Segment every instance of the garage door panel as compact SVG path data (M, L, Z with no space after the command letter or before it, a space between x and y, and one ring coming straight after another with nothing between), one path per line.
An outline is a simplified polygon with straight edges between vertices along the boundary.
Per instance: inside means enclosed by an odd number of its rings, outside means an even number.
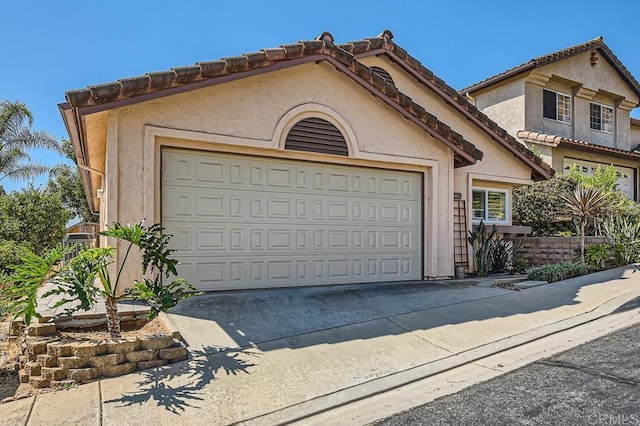
M335 197L331 200L324 200L319 197L298 198L295 194L286 199L285 194L269 195L261 195L256 193L236 194L216 194L216 188L208 188L197 195L197 190L174 187L165 187L164 191L169 194L164 201L163 219L167 220L180 220L190 218L189 220L208 221L209 217L224 218L228 222L244 222L251 219L264 219L271 223L306 224L311 219L339 224L346 222L360 222L362 227L377 223L392 223L414 227L416 219L417 207L414 202L400 200L394 203L388 202L372 202L364 198Z
M400 230L394 227L384 227L374 230L360 230L346 225L319 230L299 228L284 224L275 224L266 229L263 224L246 225L242 227L234 227L235 224L223 223L213 225L207 222L198 222L194 223L184 222L178 224L174 222L169 228L174 235L170 248L177 250L182 254L209 256L219 256L227 252L230 256L238 256L240 251L249 255L267 251L273 255L283 252L297 251L320 256L327 251L352 254L354 250L364 253L390 250L400 253L413 253L419 246L418 236L410 230Z
M635 174L633 169L619 166L615 166L617 175L616 189L624 193L629 199L634 200L635 194L634 188L635 182ZM590 176L594 174L599 166L602 170L606 168L611 164L592 162L588 161L565 158L563 166L565 173L568 173L572 166L575 164L582 175Z
M230 155L198 153L180 150L164 150L163 155L162 204L162 221L166 231L174 234L171 245L180 261L179 274L203 290L328 284L337 283L419 279L421 275L420 179L419 174Z
M262 191L291 193L291 189L296 189L296 194L336 194L348 192L359 193L367 196L375 194L382 198L396 199L399 197L413 200L419 197L421 189L420 182L415 173L405 173L405 176L393 176L393 172L388 172L376 169L324 165L318 170L309 170L309 168L319 168L317 164L306 162L296 162L262 158L244 161L251 157L239 158L238 163L229 163L229 156L220 156L218 161L225 172L215 178L216 188L227 189L236 189L242 191ZM198 179L197 159L191 157L206 156L211 154L163 150L163 185L174 185L192 188L210 188L212 179ZM290 170L290 184L270 185L268 176L273 176L270 171L274 170L276 176L285 168ZM346 192L340 177L345 175L348 177ZM174 163L179 163L184 171L177 172ZM283 182L281 178L270 177L274 181ZM387 173L388 177L380 178L379 173Z
M364 256L361 258L347 259L340 257L332 257L325 259L288 258L284 259L258 260L247 259L230 261L205 259L181 263L178 270L182 277L197 284L200 289L207 290L246 289L265 286L265 279L269 280L269 286L292 286L347 283L352 282L365 282L372 277L381 280L415 279L413 273L415 259L408 257L373 258Z

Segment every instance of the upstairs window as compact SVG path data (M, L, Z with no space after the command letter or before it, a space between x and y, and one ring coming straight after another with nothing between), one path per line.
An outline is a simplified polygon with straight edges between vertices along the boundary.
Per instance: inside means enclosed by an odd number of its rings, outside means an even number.
M602 105L601 104L591 103L590 106L590 129L598 130L609 133L613 133L614 127L613 108Z
M571 97L567 95L550 90L544 89L543 92L543 117L566 123L571 123Z
M490 189L474 188L472 192L472 218L474 222L484 221L486 223L508 223L508 217L507 191L494 189Z

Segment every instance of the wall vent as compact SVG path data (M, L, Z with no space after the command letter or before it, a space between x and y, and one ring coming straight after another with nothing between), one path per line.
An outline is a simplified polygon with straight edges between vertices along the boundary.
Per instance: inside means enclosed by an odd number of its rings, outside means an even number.
M338 128L326 120L315 117L304 119L295 124L289 132L285 141L285 149L289 150L304 151L344 156L348 156L348 148L344 137Z

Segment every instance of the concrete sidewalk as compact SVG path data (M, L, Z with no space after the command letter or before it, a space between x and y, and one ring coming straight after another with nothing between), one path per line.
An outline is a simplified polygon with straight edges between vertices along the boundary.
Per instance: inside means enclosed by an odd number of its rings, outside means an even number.
M83 385L78 387L0 405L2 424L79 424L130 425L145 424L170 425L227 424L241 422L249 424L272 424L314 420L313 416L399 388L445 371L451 371L522 345L606 316L622 305L640 296L640 273L631 268L619 268L518 292L478 286L471 281L330 287L217 294L191 299L169 315L190 346L193 359L180 364Z

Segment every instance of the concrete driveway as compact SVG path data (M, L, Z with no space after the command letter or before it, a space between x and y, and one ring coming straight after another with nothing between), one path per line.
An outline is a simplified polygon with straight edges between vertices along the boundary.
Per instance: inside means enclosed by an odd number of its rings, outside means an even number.
M0 414L17 419L17 424L60 424L67 423L128 425L226 424L244 422L248 424L276 424L304 418L351 401L355 401L488 356L492 354L609 314L617 307L640 295L640 275L631 268L619 268L588 276L517 292L478 286L476 282L430 282L326 287L213 294L187 300L169 314L189 345L193 359L172 366L99 381L78 388L0 406ZM55 409L59 422L52 418L47 407Z

